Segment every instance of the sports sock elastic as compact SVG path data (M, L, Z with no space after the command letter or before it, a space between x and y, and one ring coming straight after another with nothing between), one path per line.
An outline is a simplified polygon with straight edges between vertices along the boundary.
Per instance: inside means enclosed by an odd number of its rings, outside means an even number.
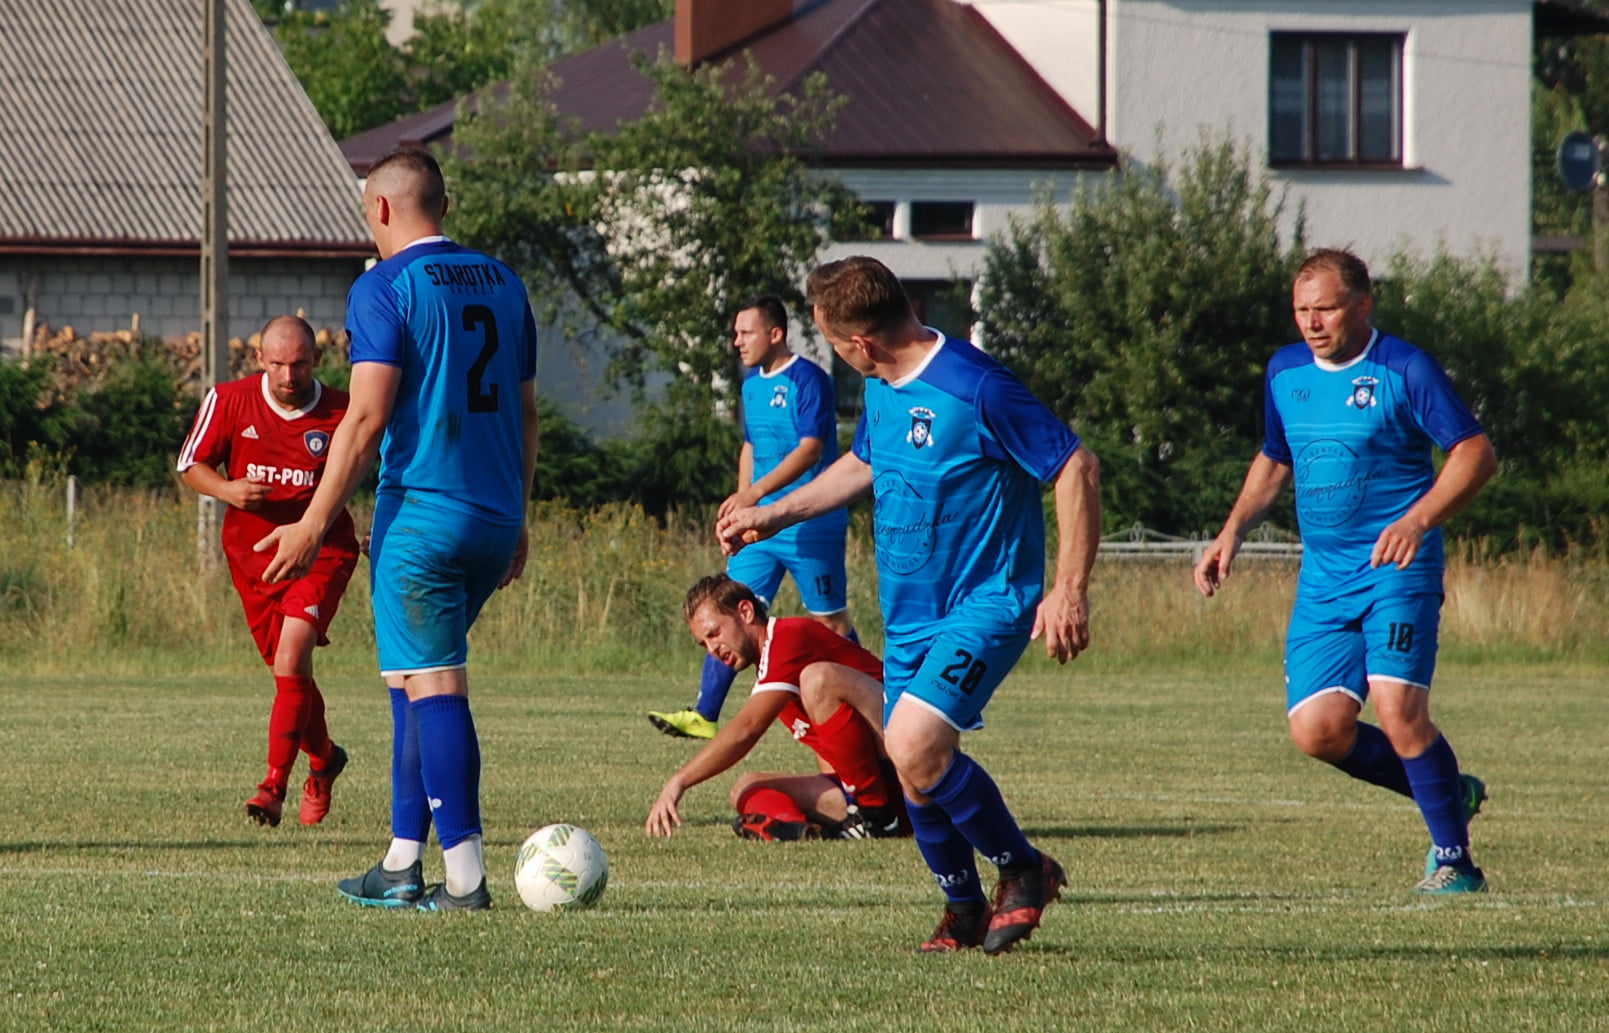
M1469 851L1468 825L1464 810L1458 764L1455 754L1444 736L1439 737L1425 752L1414 758L1404 758L1403 763L1413 789L1413 795L1430 832L1437 862L1467 871L1476 870Z
M294 764L301 747L301 737L306 718L309 690L313 679L299 676L275 676L275 694L270 715L267 762L270 770L279 772L281 778L287 777ZM285 787L282 780L278 787Z
M943 808L935 804L918 805L907 798L906 802L915 840L922 856L949 901L957 903L983 903L986 899L977 870L973 847L956 828Z
M417 723L405 691L392 687L389 691L393 715L392 797L392 833L396 839L423 842L428 839L432 818L422 774Z
M480 886L485 877L481 834L469 836L443 851L445 873L444 879L448 892L456 896L463 896L472 892Z
M1353 777L1411 798L1414 793L1402 760L1392 747L1388 738L1379 727L1358 721L1354 746L1348 754L1333 765Z
M707 653L701 675L701 680L698 700L695 707L700 715L713 722L719 721L721 711L729 691L736 677L737 672Z
M457 695L440 695L417 700L410 704L418 727L420 766L439 840L444 850L482 832L479 797L481 758L468 698Z
M384 869L391 871L401 871L422 860L425 844L421 841L397 838L393 838L387 853L381 862Z
M328 734L325 701L315 679L309 678L308 684L306 712L301 734L301 750L308 755L312 771L321 771L333 752L333 747Z
M860 805L882 809L891 803L893 787L884 780L879 758L877 737L850 704L844 703L825 721L816 723L815 730L819 738L818 751L835 772L846 792Z
M809 818L789 795L775 788L763 786L756 786L748 789L738 799L736 805L739 814L765 814L782 821L795 822L807 822Z
M956 750L951 766L934 786L926 791L931 800L943 809L957 830L982 856L998 866L1019 866L1032 864L1038 860L1038 853L1029 843L1004 802L996 784L986 771L966 754Z

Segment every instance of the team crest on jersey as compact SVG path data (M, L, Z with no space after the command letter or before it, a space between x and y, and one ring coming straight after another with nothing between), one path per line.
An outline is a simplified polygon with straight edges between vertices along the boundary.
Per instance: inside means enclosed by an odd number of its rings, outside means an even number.
M303 438L304 445L311 456L318 458L324 456L328 448L330 440L330 435L327 431L319 430L312 430L304 433Z
M773 396L770 402L770 407L775 408L787 408L787 384L779 384L775 386Z
M933 444L932 424L936 414L931 410L924 407L915 407L909 410L911 417L911 427L905 439L917 450Z
M1379 382L1376 378L1365 376L1357 378L1352 381L1352 392L1345 404L1361 411L1378 405L1376 390Z

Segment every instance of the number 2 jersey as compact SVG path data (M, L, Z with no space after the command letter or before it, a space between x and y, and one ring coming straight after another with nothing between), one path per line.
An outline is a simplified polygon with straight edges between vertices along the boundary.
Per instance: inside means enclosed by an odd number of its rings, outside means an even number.
M296 522L302 517L324 469L331 436L347 410L348 394L315 382L313 401L302 410L286 411L272 401L265 375L258 374L216 386L206 395L179 456L177 469L181 473L196 465L225 466L229 477L269 485L269 498L255 511L228 506L222 524L222 544L232 566L259 581L274 552L253 553L253 546L276 527ZM352 518L344 509L325 538L325 548L358 555Z
M1429 491L1434 482L1433 445L1445 450L1483 431L1439 365L1429 355L1405 341L1376 331L1362 353L1341 365L1316 359L1304 341L1283 347L1270 359L1265 382L1265 456L1294 470L1297 515L1304 548L1299 588L1303 598L1320 599L1389 583L1394 591L1441 592L1444 555L1441 529L1429 530L1413 563L1400 572L1393 564L1370 569L1371 552L1381 532Z
M1031 622L1043 591L1046 544L1040 484L1054 480L1079 445L1079 438L1051 412L1009 370L970 343L941 335L918 369L895 383L868 377L864 391L865 405L852 450L873 469L874 536L881 604L889 643L900 643L936 634L940 619L977 620L998 628Z
M525 286L507 265L439 236L416 241L361 275L349 292L347 325L352 363L377 362L400 369L401 379L380 452L379 493L400 495L470 513L495 524L523 524L525 508L521 385L536 376L537 336Z

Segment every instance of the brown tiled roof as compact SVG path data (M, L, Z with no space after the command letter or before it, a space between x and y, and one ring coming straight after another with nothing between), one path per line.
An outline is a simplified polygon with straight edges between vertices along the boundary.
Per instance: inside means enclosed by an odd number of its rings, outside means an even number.
M714 62L735 58L746 48L781 92L796 89L812 72L824 72L832 88L848 99L822 151L825 164L839 166L1018 167L1079 167L1112 165L1116 152L1096 139L1095 132L972 7L947 0L804 0L790 20L709 58ZM552 98L559 110L588 130L607 130L640 116L654 97L650 82L632 67L631 54L668 54L673 44L673 23L667 20L553 65L559 84ZM342 151L360 173L392 147L407 142L439 142L449 137L456 105L450 104L344 141Z
M8 141L8 154L0 166L0 252L133 251L197 252L202 229L203 4L194 0L0 0L0 138ZM247 0L227 0L229 234L232 253L365 254L373 252L350 169Z

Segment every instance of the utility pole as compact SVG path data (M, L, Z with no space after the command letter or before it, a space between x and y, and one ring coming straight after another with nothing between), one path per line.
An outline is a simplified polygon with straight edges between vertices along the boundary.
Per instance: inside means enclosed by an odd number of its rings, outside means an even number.
M202 351L203 388L209 391L228 376L228 264L226 106L226 0L202 0L205 6L203 65L203 144L201 270ZM197 553L204 566L215 563L219 554L218 511L222 504L208 495L198 496Z

